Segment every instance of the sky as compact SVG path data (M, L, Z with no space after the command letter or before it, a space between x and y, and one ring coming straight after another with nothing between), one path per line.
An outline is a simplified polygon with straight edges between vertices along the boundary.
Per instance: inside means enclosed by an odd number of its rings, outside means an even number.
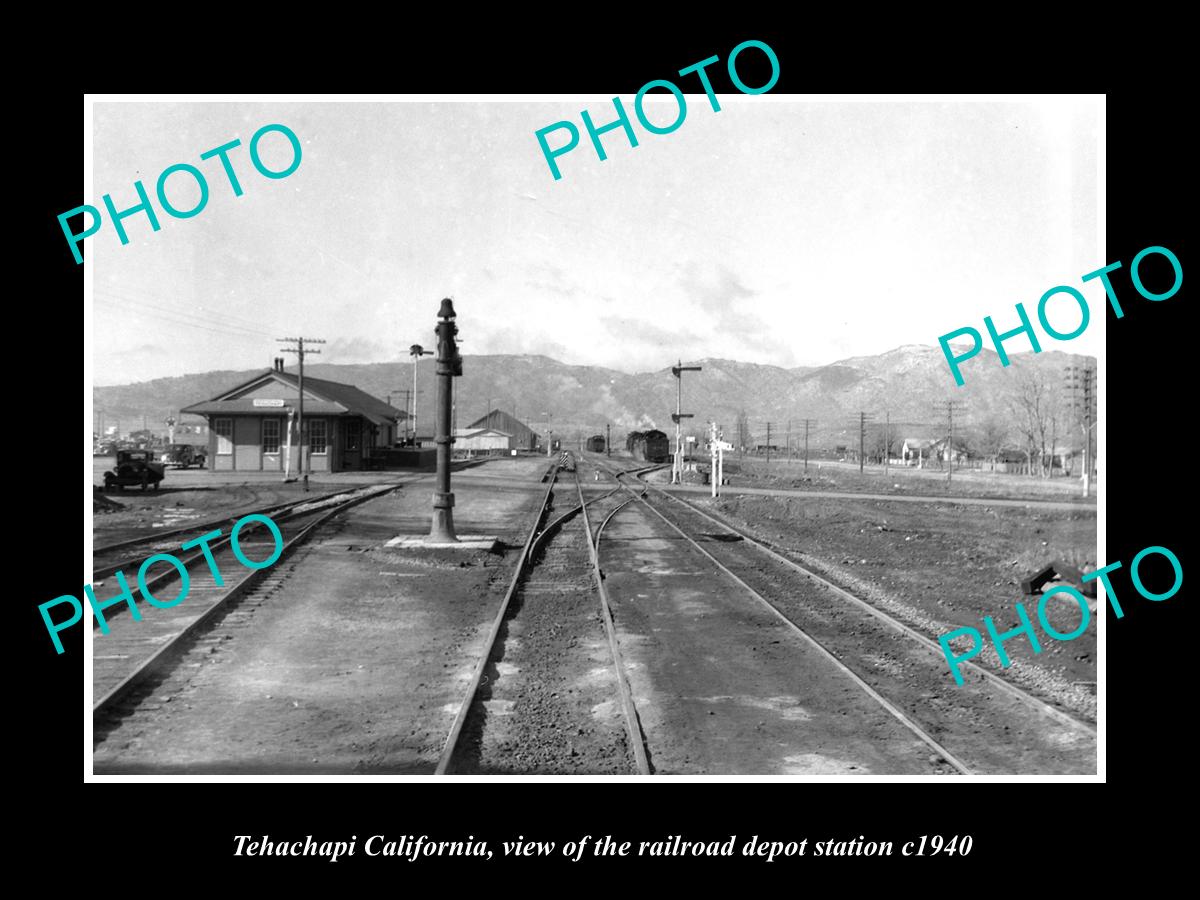
M282 337L323 338L321 363L405 362L410 344L431 346L441 297L454 298L463 354L543 354L564 362L636 372L657 370L673 361L716 357L788 367L818 365L910 344L936 344L939 336L992 316L1003 331L1018 324L1014 303L1022 302L1033 319L1041 294L1060 283L1081 289L1093 310L1092 325L1073 342L1043 341L1043 349L1097 355L1103 348L1103 287L1080 277L1110 261L1098 257L1097 166L1101 100L1076 99L1030 102L824 102L778 96L721 96L719 113L700 95L687 95L687 118L673 134L651 135L630 114L639 143L634 149L619 128L602 136L608 159L598 160L580 120L584 108L598 125L616 118L610 98L504 102L96 102L93 114L93 206L108 192L118 210L137 203L133 182L141 178L152 198L159 173L176 162L198 166L210 187L209 204L191 219L170 218L154 201L162 229L155 233L142 213L124 220L131 242L122 247L109 220L84 246L94 273L92 344L96 384L112 385L213 370L269 367ZM247 147L256 129L276 122L292 128L303 146L300 166L285 179L265 179L252 166ZM557 160L563 177L555 181L534 136L538 128L570 120L581 130L580 145ZM200 161L200 154L236 138L243 144L229 155L245 193L235 198L218 160ZM286 139L276 132L260 144L265 165L281 170L292 158ZM188 175L172 175L166 190L176 207L188 209L199 195ZM1059 297L1049 319L1062 333L1074 330L1080 313ZM646 105L651 121L667 124L678 112L672 97Z

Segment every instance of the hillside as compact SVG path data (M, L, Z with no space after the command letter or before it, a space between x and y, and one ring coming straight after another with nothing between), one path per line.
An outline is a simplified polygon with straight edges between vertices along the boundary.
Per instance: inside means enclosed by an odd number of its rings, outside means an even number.
M731 434L739 410L745 409L755 434L762 434L769 420L773 435L784 432L790 419L794 433L802 429L803 418L818 420L811 436L817 444L844 441L844 432L855 434L860 410L880 423L888 413L897 434L935 432L944 420L946 399L957 401L956 422L968 426L993 416L1008 419L1007 403L1018 369L1040 370L1059 385L1065 366L1093 362L1092 358L1057 352L1013 355L1010 368L1001 367L994 352L986 350L964 367L966 385L956 388L939 347L908 344L882 354L838 360L824 366L789 369L723 359L685 361L703 366L703 372L684 374L684 412L695 412L697 424L714 418ZM601 367L568 365L543 356L465 356L463 375L456 384L458 425L462 428L485 414L490 403L545 431L547 426L567 435L602 432L607 421L617 437L634 428L673 430L670 415L675 410L676 384L668 365L654 372L629 374ZM168 413L217 394L255 376L260 370L210 372L93 389L95 409L109 425L119 423L123 431L141 427L143 415L151 428L159 429ZM412 386L411 362L356 365L312 364L305 371L317 377L353 384L381 398L393 391L393 405L404 407L402 391ZM419 418L423 433L432 419L434 363L427 359L419 364Z

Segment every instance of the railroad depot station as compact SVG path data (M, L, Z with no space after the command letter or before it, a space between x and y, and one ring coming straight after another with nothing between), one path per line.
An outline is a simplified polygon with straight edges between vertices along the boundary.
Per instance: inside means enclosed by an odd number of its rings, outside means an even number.
M434 464L432 435L416 438L414 448L399 449L408 414L352 385L305 376L303 417L311 473L391 469L430 469ZM299 377L277 366L212 398L184 408L181 414L203 416L208 424L208 460L212 471L299 472L300 442L298 431ZM467 456L538 451L543 444L537 432L507 412L496 409L454 433L454 453Z
M209 422L209 467L215 471L299 471L300 451L296 421L299 404L299 377L276 367L207 401L184 408L182 413L203 415ZM311 377L304 377L304 418L310 471L317 473L382 467L372 462L383 458L385 450L393 445L399 424L405 419L405 413L353 386Z

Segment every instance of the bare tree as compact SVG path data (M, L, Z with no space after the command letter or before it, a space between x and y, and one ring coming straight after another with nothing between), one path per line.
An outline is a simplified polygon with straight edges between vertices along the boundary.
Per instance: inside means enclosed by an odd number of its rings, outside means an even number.
M995 471L996 460L1009 440L1009 426L999 417L991 415L976 429L975 442L976 446L980 453L991 462L991 470Z
M885 457L892 458L898 455L897 451L898 441L895 434L895 428L881 423L874 431L874 435L869 447L872 459L882 463Z
M1051 477L1053 464L1054 444L1059 432L1061 415L1058 386L1047 372L1028 366L1015 371L1013 381L1013 389L1009 399L1009 404L1014 416L1016 428L1021 436L1029 463L1029 474L1034 475L1033 460L1037 457L1038 473L1043 477Z

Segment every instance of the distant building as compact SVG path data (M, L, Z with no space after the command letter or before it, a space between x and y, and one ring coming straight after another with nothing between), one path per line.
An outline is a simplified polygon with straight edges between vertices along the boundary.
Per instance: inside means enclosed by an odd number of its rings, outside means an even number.
M486 415L472 423L463 431L470 431L484 429L506 434L510 440L506 448L530 451L535 450L539 444L538 436L535 431L513 416L501 410L493 410ZM463 445L456 440L455 449L463 449Z
M901 450L902 461L907 465L915 465L919 467L935 458L935 446L937 442L934 438L904 438Z
M298 376L277 368L267 371L207 401L187 406L181 413L204 416L209 426L208 452L209 466L213 471L298 471L300 458L299 438L295 418L299 397ZM304 425L311 472L326 472L366 469L392 444L405 413L351 385L306 376L304 380ZM290 448L290 466L286 458Z
M456 452L465 451L476 453L500 452L509 450L512 438L510 434L494 429L478 428L459 429L455 434L455 441L453 447Z
M901 454L904 464L920 467L931 462L943 462L952 461L960 463L968 457L965 440L955 439L953 448L951 448L947 437L933 439L925 438L906 438L901 449Z

